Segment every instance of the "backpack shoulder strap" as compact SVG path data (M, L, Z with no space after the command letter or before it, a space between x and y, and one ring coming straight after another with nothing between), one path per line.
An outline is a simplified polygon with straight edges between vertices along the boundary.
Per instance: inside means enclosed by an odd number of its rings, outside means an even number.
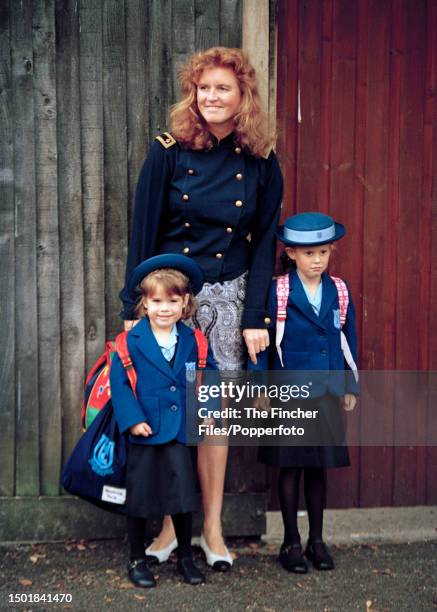
M289 274L285 274L278 277L276 281L276 287L277 309L277 321L285 321L287 315L287 311L286 311L289 293Z
M203 369L206 367L208 350L208 341L206 337L200 329L196 328L194 331L195 338L197 346L198 354L198 361L197 366L199 369Z
M283 367L284 367L282 355L281 343L284 335L286 316L287 318L287 306L289 294L289 273L277 277L276 282L276 294L277 302L276 325L276 333L275 344L280 361Z
M127 336L128 332L124 331L117 335L115 341L115 345L117 353L120 359L128 377L131 387L136 398L137 375L133 366L131 358L128 350L127 341Z
M339 302L340 314L340 322L342 328L346 321L348 307L349 305L349 293L345 282L341 278L337 277L331 276L332 281L335 283L337 290Z

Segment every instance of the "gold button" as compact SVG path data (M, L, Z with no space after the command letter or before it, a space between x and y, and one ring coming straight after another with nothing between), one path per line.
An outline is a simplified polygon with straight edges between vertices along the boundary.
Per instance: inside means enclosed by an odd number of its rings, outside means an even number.
M216 256L217 259L221 259L223 256L223 254L221 253L217 253Z
M191 226L192 225L188 222L185 222L184 225L186 228L190 228Z
M265 317L264 319L264 323L268 325L269 324L271 323L271 318L269 317Z
M235 206L238 207L238 208L243 206L243 202L241 200L237 200L235 203Z
M187 253L191 252L190 251L189 247L185 247L183 250L183 253L187 254Z
M188 194L184 194L182 197L183 201L188 201L189 199L189 198Z
M236 147L234 150L236 154L240 154L241 153L241 149L240 147Z
M241 173L237 173L235 177L237 179L235 180L241 181L243 179L243 175Z
M188 168L188 174L190 175L194 175L195 173L194 169L190 168L189 170Z
M227 233L232 233L233 231L232 227L227 227L226 230Z

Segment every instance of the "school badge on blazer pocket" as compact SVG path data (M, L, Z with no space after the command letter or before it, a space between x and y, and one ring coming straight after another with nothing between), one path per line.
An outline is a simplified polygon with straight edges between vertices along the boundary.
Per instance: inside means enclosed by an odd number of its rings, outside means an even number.
M186 378L187 382L192 383L194 383L196 379L196 362L187 362L185 363L186 373Z
M333 321L335 328L340 329L341 329L340 310L341 309L335 309L337 310L333 310Z

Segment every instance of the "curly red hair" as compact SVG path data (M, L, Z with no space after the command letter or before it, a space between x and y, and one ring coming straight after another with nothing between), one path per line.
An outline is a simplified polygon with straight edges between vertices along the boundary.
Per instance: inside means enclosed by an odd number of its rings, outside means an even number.
M235 124L234 133L238 143L256 157L262 157L268 155L272 147L273 139L268 133L266 116L263 111L257 87L255 70L242 50L237 48L215 47L193 55L187 63L181 68L179 76L183 99L172 107L170 114L170 128L173 135L183 147L198 150L211 148L213 143L205 121L199 111L197 104L197 86L204 68L221 67L232 69L241 88L241 102L239 110L234 119Z

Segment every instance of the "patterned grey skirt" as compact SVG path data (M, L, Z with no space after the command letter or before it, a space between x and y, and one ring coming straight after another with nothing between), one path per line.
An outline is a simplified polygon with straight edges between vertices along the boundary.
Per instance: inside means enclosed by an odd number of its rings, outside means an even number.
M246 349L240 325L243 312L247 278L247 271L240 276L230 281L211 283L205 282L202 289L196 297L197 309L192 319L185 322L189 325L199 327L207 337L220 371L232 372L245 369L247 357Z

